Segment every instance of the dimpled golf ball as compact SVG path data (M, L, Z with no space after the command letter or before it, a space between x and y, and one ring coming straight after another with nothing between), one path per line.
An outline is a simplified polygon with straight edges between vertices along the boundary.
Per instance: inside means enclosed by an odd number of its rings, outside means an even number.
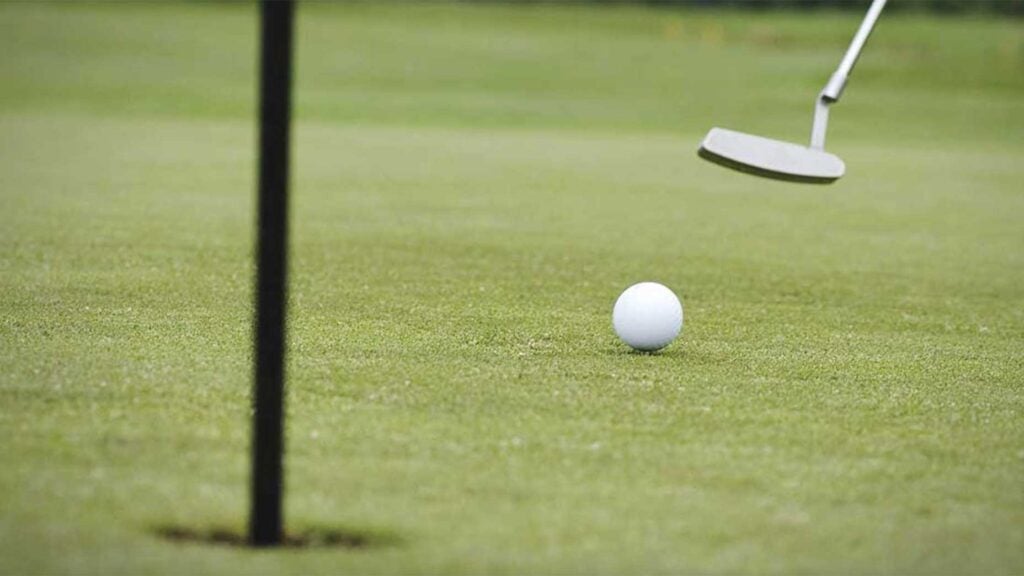
M683 310L679 299L670 289L663 285L653 282L642 282L634 285L625 290L616 301L613 311L613 326L616 333L623 342L635 349L642 351L655 351L663 348L672 342L679 334L683 323Z

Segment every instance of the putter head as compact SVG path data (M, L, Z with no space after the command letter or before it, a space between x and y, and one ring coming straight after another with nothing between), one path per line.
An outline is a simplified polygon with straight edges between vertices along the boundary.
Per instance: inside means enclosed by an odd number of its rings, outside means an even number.
M840 158L823 150L811 148L792 143L774 140L720 128L712 128L703 141L697 155L707 160L732 169L756 175L785 181L823 184L833 182L845 174L845 165Z

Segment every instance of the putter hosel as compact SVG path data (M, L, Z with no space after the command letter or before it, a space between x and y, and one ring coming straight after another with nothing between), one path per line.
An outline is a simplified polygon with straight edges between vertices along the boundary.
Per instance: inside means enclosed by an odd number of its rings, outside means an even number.
M810 142L810 147L819 150L824 150L830 105L839 101L847 83L849 77L885 5L888 0L873 0L870 7L836 71L830 76L829 80L819 95L816 102Z

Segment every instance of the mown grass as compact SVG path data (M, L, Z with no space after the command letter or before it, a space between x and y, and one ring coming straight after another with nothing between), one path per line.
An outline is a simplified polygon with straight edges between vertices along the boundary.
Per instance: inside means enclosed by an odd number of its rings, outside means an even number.
M784 14L542 6L303 4L299 21L289 383L288 523L294 534L387 535L387 545L256 552L160 535L239 534L246 508L253 220L255 11L244 5L7 4L0 6L0 281L0 571L7 573L537 573L772 572L1019 573L1024 567L1023 288L1024 33L1017 21L897 15L882 21L833 120L829 146L847 161L849 176L826 188L781 184L725 172L695 158L696 143L712 124L801 141L809 128L812 101L858 22L856 14ZM687 312L683 338L659 355L631 355L610 331L610 305L626 285L649 278L676 288Z

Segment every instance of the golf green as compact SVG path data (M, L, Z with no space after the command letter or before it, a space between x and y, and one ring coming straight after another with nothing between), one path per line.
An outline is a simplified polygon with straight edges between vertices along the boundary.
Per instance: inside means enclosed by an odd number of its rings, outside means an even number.
M0 3L0 573L277 574L1022 573L1024 567L1024 28L1020 20L929 16L905 11L884 15L831 121L827 148L845 160L848 174L830 187L780 183L731 172L698 159L695 147L713 125L802 143L808 138L813 102L860 21L859 12L735 12L578 6L304 4L298 15L289 335L286 522L290 531L349 545L258 552L214 541L242 535L247 514L254 232L257 8L249 4ZM623 288L643 280L661 281L681 295L687 319L680 339L659 354L631 354L611 330L611 306Z

